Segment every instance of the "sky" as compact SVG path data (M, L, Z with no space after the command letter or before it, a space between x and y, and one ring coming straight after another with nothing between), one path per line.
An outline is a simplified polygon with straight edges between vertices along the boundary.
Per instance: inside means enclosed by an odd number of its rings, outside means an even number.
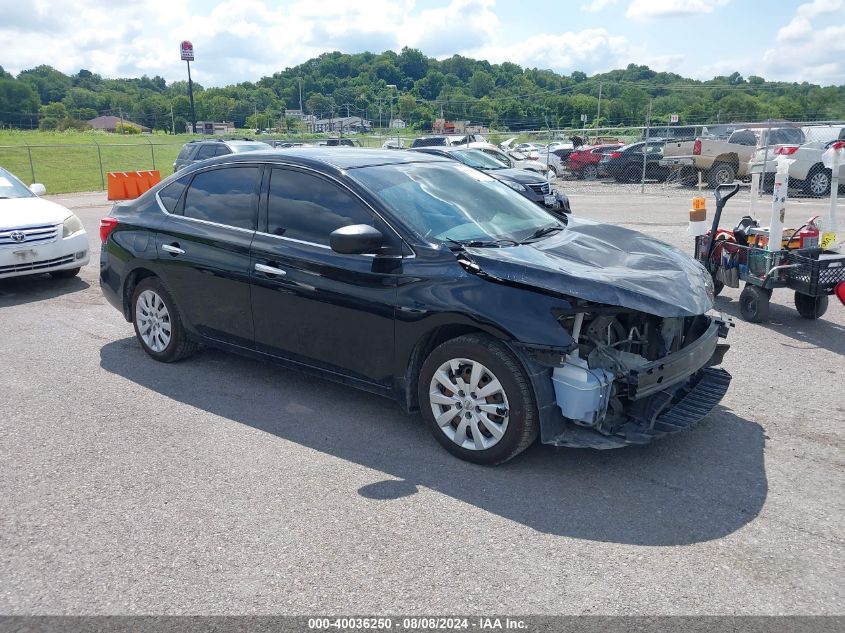
M701 80L738 71L744 76L759 75L769 80L804 81L826 85L845 85L845 0L417 0L150 0L120 3L112 0L0 0L0 66L13 73L46 63L70 75L84 68L108 78L160 75L170 82L187 78L185 64L179 60L179 42L187 39L194 44L196 59L191 68L193 78L207 87L251 81L301 63L326 51L377 52L411 46L440 59L459 54L496 63L507 61L568 74L577 69L590 75L635 63Z

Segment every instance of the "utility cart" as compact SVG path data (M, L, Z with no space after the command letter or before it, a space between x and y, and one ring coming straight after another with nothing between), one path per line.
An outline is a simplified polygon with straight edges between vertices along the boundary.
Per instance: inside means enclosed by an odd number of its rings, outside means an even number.
M715 189L716 208L710 231L695 238L695 256L713 276L715 295L726 285L737 288L742 281L745 285L740 295L740 311L744 320L751 322L764 322L768 317L770 300L773 289L786 287L793 290L796 309L803 318L817 319L825 313L828 307L828 297L835 292L841 297L845 282L845 256L819 247L819 231L813 218L797 229L785 229L775 223L776 234L782 233L780 248L775 250L769 247L769 229L760 227L758 221L749 216L744 216L733 230L719 229L722 211L728 200L738 192L740 184L722 184Z

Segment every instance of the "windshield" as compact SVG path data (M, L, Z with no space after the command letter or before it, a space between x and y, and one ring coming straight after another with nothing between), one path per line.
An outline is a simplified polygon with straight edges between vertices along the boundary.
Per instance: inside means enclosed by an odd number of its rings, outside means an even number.
M543 228L564 229L565 223L492 177L460 164L440 162L424 163L392 164L350 169L348 174L369 190L389 208L397 218L424 238L433 238L446 242L479 243L474 245L499 245L496 241L519 242L535 237Z
M0 199L23 198L35 197L35 195L22 183L10 173L0 167Z
M263 142L254 142L252 143L248 143L230 144L230 147L234 153L246 152L253 151L271 149L273 148L268 144Z
M469 149L449 152L453 156L462 163L471 167L486 170L494 170L503 169L504 165L499 161L478 150Z

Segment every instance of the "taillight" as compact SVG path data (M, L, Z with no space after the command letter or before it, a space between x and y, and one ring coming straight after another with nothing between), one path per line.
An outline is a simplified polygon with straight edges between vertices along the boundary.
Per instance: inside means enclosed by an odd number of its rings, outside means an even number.
M693 149L693 154L695 155L699 155L701 154L702 144L700 139L696 139L694 142Z
M780 146L776 148L774 153L777 155L782 155L786 156L794 154L797 150L799 146Z
M617 159L621 157L623 153L619 152L611 152L609 155L611 159Z
M99 232L102 244L106 242L108 237L112 231L116 228L118 224L118 220L114 218L110 217L105 217L100 220Z

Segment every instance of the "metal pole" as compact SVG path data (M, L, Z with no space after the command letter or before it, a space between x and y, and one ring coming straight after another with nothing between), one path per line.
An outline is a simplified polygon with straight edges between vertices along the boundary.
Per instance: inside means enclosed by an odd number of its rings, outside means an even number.
M31 172L31 184L35 183L35 179L33 159L32 158L31 148L27 143L27 147L28 153Z
M196 135L196 120L195 109L192 85L192 81L190 69L190 61L186 59L188 78L188 86L189 98L191 110L191 115L192 133Z
M650 132L650 118L652 106L652 101L650 101L648 106L645 135L645 142L643 148L643 161L641 183L641 194L644 193L644 186L646 171L648 153L647 152L649 144Z
M151 150L152 165L152 169L155 170L156 168L155 162L154 147L150 140L148 138L144 140L146 140L150 146Z
M94 143L97 148L98 159L99 171L101 178L101 189L104 190L106 189L104 175L104 171L103 167L100 146L95 140Z
M602 82L600 82L599 92L598 97L598 102L596 120L596 125L597 127L599 123L602 91Z

